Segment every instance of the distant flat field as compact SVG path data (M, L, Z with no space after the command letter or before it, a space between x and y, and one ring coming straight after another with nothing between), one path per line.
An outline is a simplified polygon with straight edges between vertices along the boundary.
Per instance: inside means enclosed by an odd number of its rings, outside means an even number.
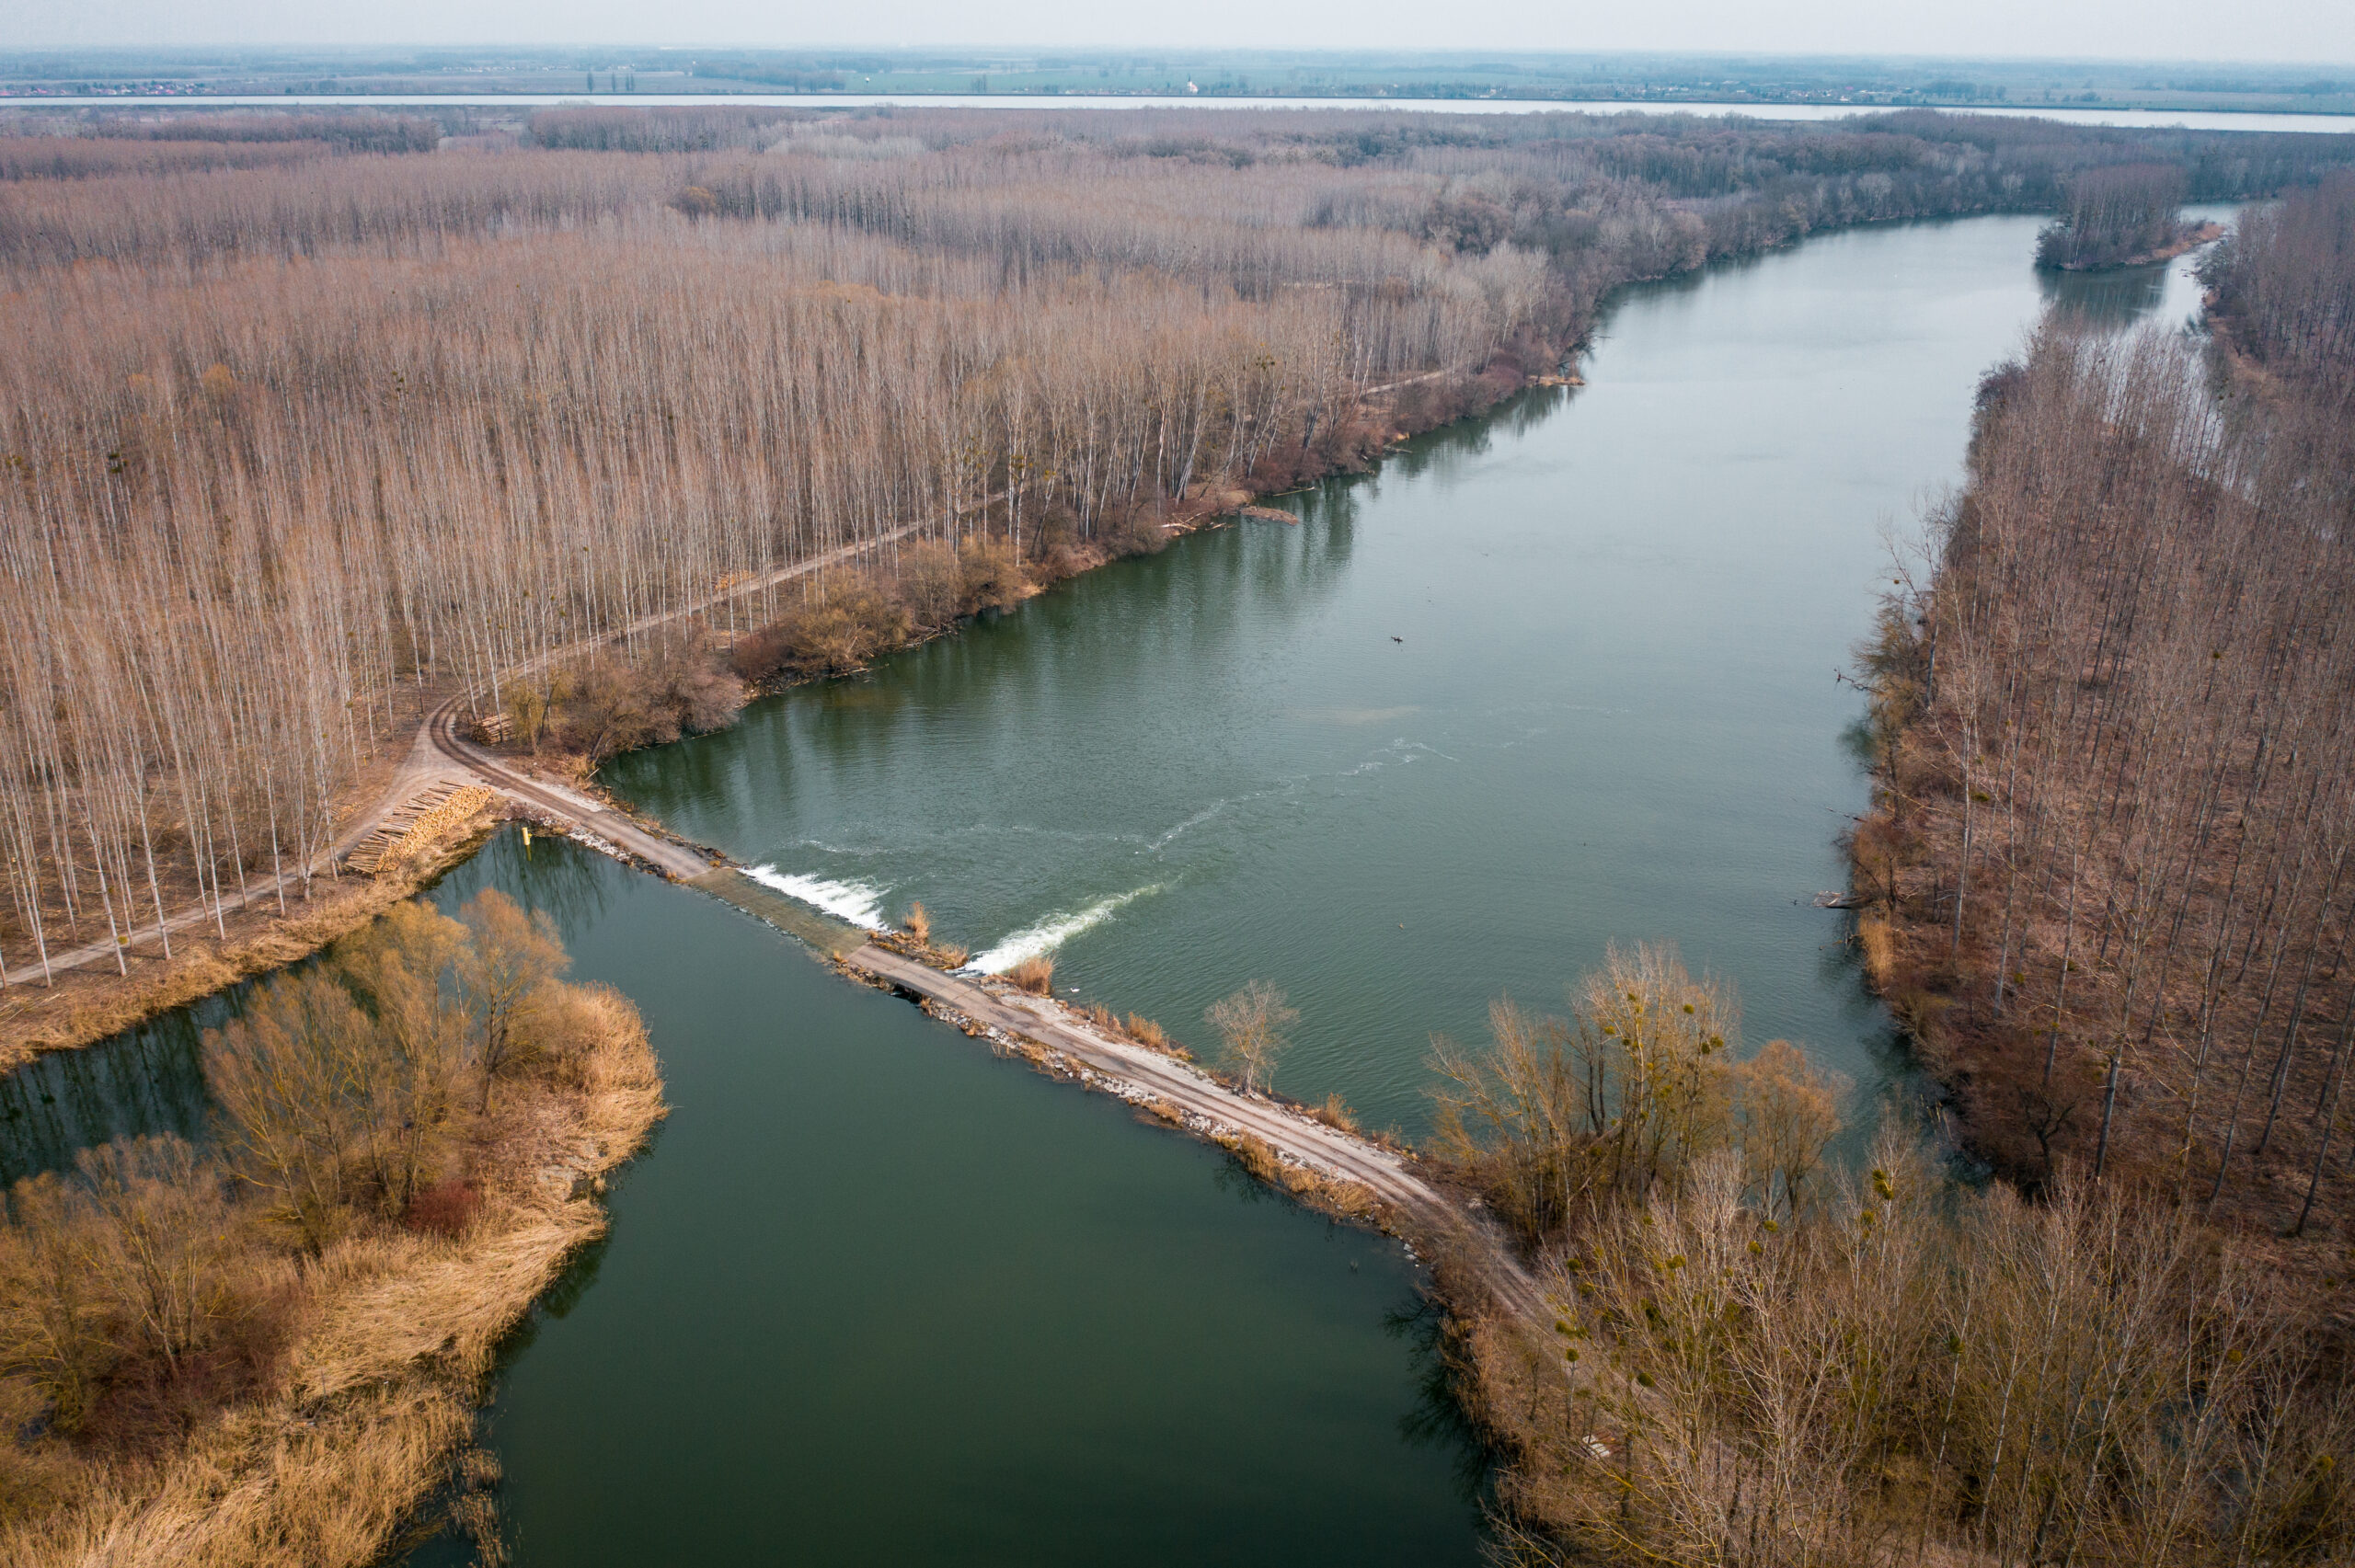
M385 92L268 95L0 93L0 105L186 105L213 107L456 107L495 105L539 107L583 103L639 108L736 106L821 109L890 106L1046 110L1168 109L1353 109L1464 114L1529 113L1740 115L1769 120L1826 120L1896 111L1904 106L1541 99L1035 94L954 94L512 93L489 90L472 93ZM2355 132L2355 115L1992 106L1936 109L1936 112L1978 114L2125 128L2180 128L2213 131Z

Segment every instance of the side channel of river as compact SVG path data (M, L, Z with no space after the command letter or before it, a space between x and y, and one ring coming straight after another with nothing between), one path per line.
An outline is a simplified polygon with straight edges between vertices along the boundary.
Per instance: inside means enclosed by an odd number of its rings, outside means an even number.
M1305 1013L1285 1084L1419 1128L1426 1030L1476 1034L1493 994L1549 1005L1610 939L1668 936L1742 989L1752 1040L1788 1034L1872 1088L1899 1068L1814 890L1841 883L1833 839L1864 787L1842 738L1860 706L1832 678L1884 584L1878 528L1957 475L1975 377L2016 344L2046 299L2028 264L2032 220L1990 219L1852 233L1623 299L1576 394L1531 394L1485 421L1422 439L1374 475L1302 497L1303 528L1250 524L1109 569L855 681L762 704L736 731L624 760L610 782L684 830L811 881L836 905L896 914L918 896L977 949L1055 951L1070 983L1198 1038L1203 1004L1251 975L1283 984ZM1136 1126L1120 1107L1034 1078L891 999L841 984L766 927L569 847L503 834L435 893L449 904L490 883L556 914L581 976L615 982L642 1006L664 1058L675 1114L614 1195L615 1228L510 1350L489 1418L510 1543L520 1562L1476 1562L1476 1456L1449 1427L1413 1322L1413 1270L1395 1246L1267 1199L1212 1151ZM236 996L0 1080L0 1176L49 1167L96 1138L205 1126L194 1039ZM2066 307L2112 326L2191 310L2188 263L2123 277L2052 282ZM446 1538L419 1549L419 1564L466 1559Z

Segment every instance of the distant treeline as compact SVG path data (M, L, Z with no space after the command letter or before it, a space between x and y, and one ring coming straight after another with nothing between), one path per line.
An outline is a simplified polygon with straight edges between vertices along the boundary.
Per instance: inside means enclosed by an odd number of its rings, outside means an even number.
M316 864L354 778L434 692L460 684L505 709L506 671L825 552L887 538L994 578L999 548L1016 567L1156 536L1159 509L1231 487L1267 490L1361 456L1376 390L1411 382L1381 417L1427 422L1492 401L1580 340L1606 291L1850 223L2053 205L2082 169L2166 159L2199 196L2254 195L2355 158L2345 138L2152 134L1912 114L1835 127L1589 117L1044 112L551 111L523 147L475 140L423 156L431 124L369 115L205 116L63 141L139 148L344 148L282 166L138 169L11 183L0 197L0 267L11 350L0 362L0 614L25 632L0 648L0 827L9 892L0 949L21 970L60 941L148 944L161 916L200 909L218 933L224 904L255 879ZM776 622L803 594L727 597L710 618L730 632ZM825 667L840 640L806 625L777 641L788 667ZM711 710L699 677L635 734Z
M429 118L354 112L174 115L160 119L101 116L91 122L87 132L97 137L184 143L265 143L316 142L343 153L392 154L431 152L439 144L442 128Z
M163 118L107 113L68 125L42 125L37 117L17 113L0 123L0 183L39 178L75 179L108 175L167 175L213 169L277 166L342 155L425 153L436 150L444 132L433 119L361 112L316 114L237 114L214 112Z

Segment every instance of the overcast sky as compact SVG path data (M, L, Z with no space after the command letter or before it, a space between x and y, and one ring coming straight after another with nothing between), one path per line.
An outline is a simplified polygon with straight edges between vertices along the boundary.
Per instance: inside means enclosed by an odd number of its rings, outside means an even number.
M1478 6L1413 0L1195 0L1180 5L1108 5L1099 0L412 0L362 5L350 0L0 0L0 49L101 44L538 42L1142 46L1402 49L1648 50L1874 54L2012 55L2339 63L2355 62L2355 0L1493 0Z

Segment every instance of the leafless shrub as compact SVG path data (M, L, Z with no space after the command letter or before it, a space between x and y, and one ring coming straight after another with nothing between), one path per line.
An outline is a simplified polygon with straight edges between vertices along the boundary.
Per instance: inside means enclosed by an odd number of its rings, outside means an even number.
M912 622L907 610L882 589L866 581L833 584L821 597L815 595L776 620L741 639L732 653L733 669L746 680L758 683L781 677L791 679L844 675L864 669L875 656L905 642Z
M1239 1073L1245 1093L1255 1092L1270 1082L1278 1059L1290 1043L1287 1030L1300 1019L1299 1012L1288 1005L1284 993L1266 980L1255 980L1208 1008L1204 1017L1221 1037L1225 1059Z

